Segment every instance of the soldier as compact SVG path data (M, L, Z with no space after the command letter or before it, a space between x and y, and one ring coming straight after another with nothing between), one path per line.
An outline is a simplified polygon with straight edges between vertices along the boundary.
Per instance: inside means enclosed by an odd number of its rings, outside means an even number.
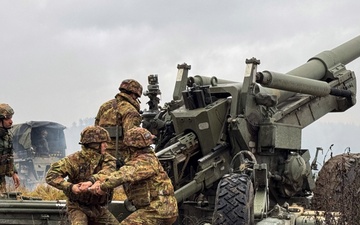
M125 158L128 157L129 153L127 146L124 145L122 139L123 139L122 134L131 128L135 126L140 126L141 121L142 119L140 115L140 106L138 98L140 98L142 93L143 88L141 84L135 80L131 79L125 79L120 85L119 89L120 93L116 94L115 98L108 101L102 104L95 119L95 124L105 128L109 133L112 141L109 144L107 151L116 158L118 159L117 164L118 169Z
M9 132L9 130L12 126L13 123L12 118L14 111L8 104L2 103L0 105L0 193L6 192L6 181L5 176L12 177L14 184L15 188L19 187L20 181L17 171L14 164L14 155L12 141L12 136Z
M107 208L107 204L112 200L113 189L109 189L108 193L102 196L93 194L90 192L81 192L79 187L90 187L94 181L93 175L100 174L104 175L116 170L115 166L115 158L106 152L107 143L110 139L108 132L104 129L98 126L87 126L81 133L80 144L82 145L81 150L70 155L52 164L46 176L46 182L50 185L62 190L68 198L67 203L67 210L69 219L72 225L85 225L94 223L111 225L120 223Z
M131 214L119 224L172 224L176 221L178 214L177 201L174 195L174 190L171 181L156 156L154 151L150 145L153 143L154 135L144 128L134 127L126 132L124 138L124 142L130 149L130 157L125 161L125 165L118 170L112 173L108 176L94 175L95 179L105 181L103 182L97 181L88 190L94 193L104 194L116 187L124 184L127 189L128 199L136 208L136 211Z
M45 130L41 130L41 136L36 147L36 153L40 156L45 156L49 157L50 152L49 145L47 139L48 132Z

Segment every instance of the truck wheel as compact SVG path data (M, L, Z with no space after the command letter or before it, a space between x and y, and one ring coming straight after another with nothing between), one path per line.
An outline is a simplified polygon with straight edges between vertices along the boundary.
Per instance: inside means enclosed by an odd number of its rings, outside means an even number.
M254 202L254 196L253 185L251 180L248 175L242 174L238 174L235 173L231 174L225 175L219 183L217 189L215 204L215 210L213 216L213 225L227 225L225 224L234 225L241 225L254 224L254 217L253 212Z
M347 153L332 157L325 163L318 174L316 181L315 188L313 192L312 207L315 210L319 210L329 212L341 212L344 218L342 218L347 220L348 224L353 224L348 220L355 221L355 224L360 220L360 216L358 212L360 211L359 197L360 185L360 154L347 154Z

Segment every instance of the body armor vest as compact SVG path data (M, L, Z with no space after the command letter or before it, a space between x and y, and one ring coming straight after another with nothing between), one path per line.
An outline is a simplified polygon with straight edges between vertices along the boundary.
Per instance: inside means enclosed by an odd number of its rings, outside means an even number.
M137 208L142 207L149 205L151 201L155 200L159 196L168 196L174 194L174 190L170 180L167 174L164 170L157 158L150 148L146 150L139 150L144 151L148 154L152 154L155 160L154 165L148 165L156 167L157 173L153 176L147 179L143 180L133 183L128 184L126 188L128 190L126 191L128 198Z
M70 201L77 202L82 205L88 206L89 205L105 205L111 202L113 195L113 189L109 190L108 194L102 195L96 195L89 192L86 192L78 194L74 194L71 190L70 188L66 190L64 190L64 194L68 197ZM81 157L81 151L80 153L80 157L76 158L78 159L77 164L77 176L73 176L69 178L69 182L76 184L80 182L84 182L89 181L89 180L92 175L97 173L101 168L103 157L103 155L98 164L94 169L90 166L88 161L86 157Z

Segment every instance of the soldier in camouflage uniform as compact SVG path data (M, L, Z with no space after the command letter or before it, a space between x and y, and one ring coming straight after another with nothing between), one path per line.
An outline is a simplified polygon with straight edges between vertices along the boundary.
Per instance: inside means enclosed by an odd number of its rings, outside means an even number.
M18 176L17 171L14 164L14 160L12 140L12 136L9 132L9 130L12 126L13 123L12 118L14 111L8 104L2 103L0 105L0 195L2 192L6 192L6 181L5 176L12 177L14 184L15 188L19 187L20 183L20 180Z
M143 89L141 84L135 80L131 79L125 79L120 85L119 89L120 93L116 94L115 98L108 101L101 105L99 110L95 119L95 124L105 128L109 133L112 141L108 146L107 151L116 158L118 159L117 164L118 168L122 162L129 156L129 151L126 145L123 144L123 139L122 134L131 128L135 126L140 126L141 121L142 119L139 112L140 110L140 106L138 98L140 98L142 94Z
M113 192L112 188L106 195L99 196L87 191L82 193L81 188L86 189L95 182L94 175L99 174L106 175L116 170L115 158L106 152L107 142L111 141L108 133L105 129L98 126L87 126L81 133L80 145L82 145L81 150L70 155L52 164L46 175L46 182L50 185L64 192L68 199L67 204L68 217L72 225L103 224L112 225L120 223L107 208L108 203L111 201Z
M36 154L39 156L46 156L48 157L50 153L49 145L47 139L48 132L46 130L42 130L40 133L41 135L40 139L37 144L36 147Z
M97 181L94 185L90 187L90 191L99 194L103 194L122 184L126 184L125 187L127 189L128 199L137 209L119 224L127 224L131 225L140 224L145 225L172 224L176 221L178 214L177 200L174 195L174 191L172 183L155 154L154 150L150 146L153 142L154 135L144 128L137 127L129 130L125 133L124 142L130 149L131 154L129 159L125 161L125 165L118 170L105 177L101 175L93 176L99 180L103 180L103 182Z

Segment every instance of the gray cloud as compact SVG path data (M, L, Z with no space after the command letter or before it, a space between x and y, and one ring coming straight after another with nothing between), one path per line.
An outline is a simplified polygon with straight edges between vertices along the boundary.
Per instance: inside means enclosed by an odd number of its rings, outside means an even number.
M215 75L221 78L242 81L245 68L245 59L255 57L261 60L260 70L272 70L280 72L286 72L304 63L312 56L324 50L331 49L359 34L359 16L356 10L360 8L360 1L287 1L283 0L273 1L168 1L164 0L150 1L96 1L92 0L70 1L2 1L0 9L0 25L2 32L0 39L0 75L2 79L1 102L7 102L13 106L16 112L14 119L18 123L33 120L49 120L59 122L67 126L81 118L94 117L100 104L114 96L121 80L131 77L137 79L146 87L148 74L158 73L162 92L162 102L171 100L173 87L177 71L175 65L185 62L192 65L191 74ZM321 120L352 123L356 122L360 109L357 105L344 114L327 115ZM349 64L347 68L359 73L360 64L359 60ZM143 108L147 99L142 96Z

